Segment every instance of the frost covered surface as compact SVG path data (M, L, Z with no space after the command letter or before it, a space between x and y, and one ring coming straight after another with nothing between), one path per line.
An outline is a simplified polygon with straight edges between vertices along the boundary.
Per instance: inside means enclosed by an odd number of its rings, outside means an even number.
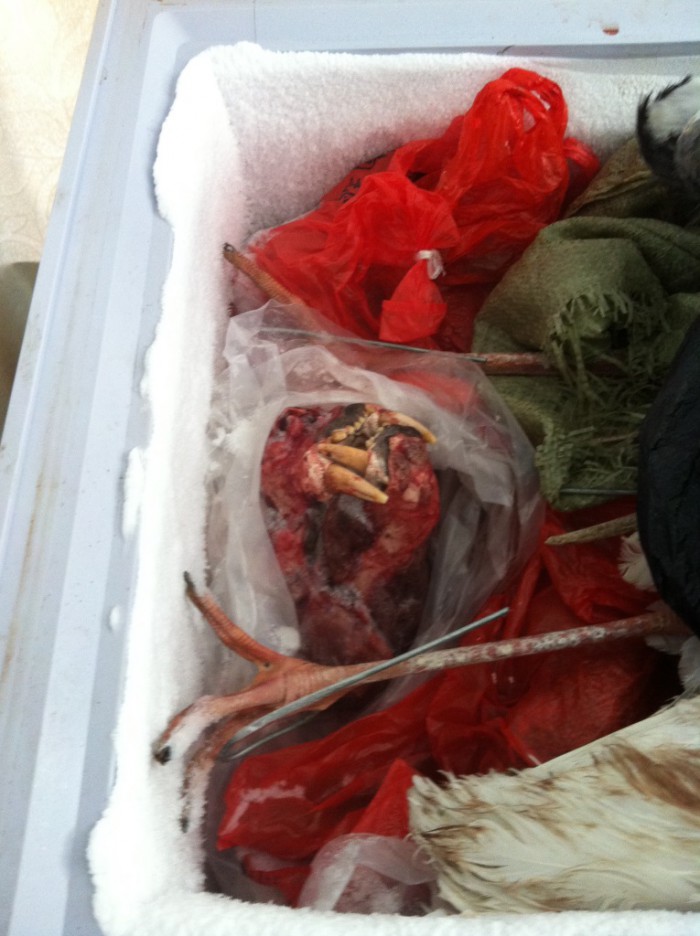
M666 84L669 77L649 75L651 67L637 62L561 65L470 55L408 55L375 56L268 52L246 44L211 49L194 59L181 75L173 108L163 128L154 170L159 209L174 228L172 266L163 294L163 315L149 359L146 383L154 428L148 450L133 461L142 495L139 511L131 503L127 526L138 515L139 568L133 612L129 623L130 643L123 705L115 735L117 777L110 803L90 842L97 919L107 936L177 936L192 934L251 936L283 928L290 936L324 934L337 930L338 918L332 914L245 903L202 892L201 852L196 835L183 835L178 825L180 772L152 762L151 744L172 714L202 693L231 690L247 677L243 664L237 665L185 604L181 574L187 569L197 581L204 581L206 505L204 482L210 463L206 426L226 320L229 271L220 257L223 242L242 244L252 232L306 212L352 165L410 139L438 134L455 115L464 111L483 84L514 64L535 68L561 84L571 112L569 134L585 138L603 157L632 132L635 108L641 94ZM435 916L427 920L380 915L371 924L380 933L492 936L531 934L630 936L697 933L697 918L668 913L568 914L485 920ZM342 918L343 933L367 933L367 918L351 915Z

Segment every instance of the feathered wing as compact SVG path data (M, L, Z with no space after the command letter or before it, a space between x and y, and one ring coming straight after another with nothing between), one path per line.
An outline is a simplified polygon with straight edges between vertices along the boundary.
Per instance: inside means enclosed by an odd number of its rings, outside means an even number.
M698 163L698 151L695 147L696 131L700 117L700 78L689 75L656 94L649 94L640 102L637 113L637 137L642 154L653 173L673 183L689 184L692 190L697 182ZM684 137L680 150L677 143Z
M422 778L417 779L409 795L412 834L438 868L440 895L462 913L547 911L551 910L700 909L700 697L682 700L651 718L538 767L512 775L498 774L448 779L444 787Z

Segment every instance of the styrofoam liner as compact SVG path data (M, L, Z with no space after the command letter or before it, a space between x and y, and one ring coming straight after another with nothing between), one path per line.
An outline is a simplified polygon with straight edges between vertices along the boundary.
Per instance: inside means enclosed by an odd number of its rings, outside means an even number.
M116 732L117 778L107 810L91 837L89 858L95 886L95 911L106 936L170 936L199 933L246 936L283 928L290 934L367 933L367 918L248 903L205 892L201 845L196 831L183 835L178 823L181 772L175 763L164 768L152 760L151 746L170 716L204 692L222 692L240 685L248 671L227 655L185 601L181 582L184 569L205 581L206 480L211 455L205 430L226 327L230 272L220 254L225 241L240 245L255 231L306 212L353 165L408 140L440 133L453 116L466 110L479 88L513 64L531 67L559 82L570 109L570 134L583 138L604 157L633 132L635 109L641 94L667 84L669 75L650 73L649 63L629 61L606 70L606 63L567 64L468 54L361 55L316 53L272 53L244 43L211 48L191 61L179 79L174 103L162 130L154 172L159 208L174 230L172 266L163 292L161 321L148 361L147 384L153 419L152 437L144 457L135 459L140 484L138 581L131 619L124 701ZM610 914L573 913L476 919L436 916L424 919L376 915L371 927L381 933L487 936L523 934L634 936L697 933L698 917L663 911Z

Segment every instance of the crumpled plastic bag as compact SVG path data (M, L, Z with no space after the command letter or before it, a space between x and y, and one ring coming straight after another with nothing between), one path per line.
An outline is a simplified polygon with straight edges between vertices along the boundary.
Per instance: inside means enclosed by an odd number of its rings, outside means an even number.
M466 623L487 597L522 565L535 543L541 505L531 446L478 367L457 356L391 348L358 341L308 310L269 304L265 308L230 319L225 350L227 369L220 377L210 430L216 447L210 480L211 507L208 528L208 553L211 559L211 588L227 612L256 639L282 653L295 654L299 645L296 612L265 527L260 497L260 464L270 429L280 413L288 407L368 401L410 415L429 427L439 441L430 447L431 461L440 481L441 520L430 544L432 576L416 640L420 644Z
M487 293L543 227L559 218L567 201L579 193L600 168L597 158L583 143L564 137L569 113L560 88L552 81L531 71L514 67L482 89L465 115L458 116L439 139L414 141L354 171L328 194L317 209L300 218L256 236L249 248L260 266L306 304L360 337L451 350L470 349L472 320Z
M337 838L322 848L313 861L310 874L297 901L297 906L318 910L333 910L337 912L372 913L392 913L404 915L423 915L434 899L432 883L436 880L436 872L420 854L416 845L407 839L360 833Z

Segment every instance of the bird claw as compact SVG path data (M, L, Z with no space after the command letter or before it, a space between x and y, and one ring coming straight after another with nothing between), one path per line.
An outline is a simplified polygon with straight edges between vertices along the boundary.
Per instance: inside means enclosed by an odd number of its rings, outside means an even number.
M437 441L433 433L417 420L404 414L384 409L373 404L363 404L358 408L355 404L346 408L347 422L330 430L327 438L311 446L304 457L305 477L303 487L320 501L342 492L370 502L385 504L389 498L385 490L389 482L386 467L386 448L392 435L400 433L416 433L427 444L433 444Z

